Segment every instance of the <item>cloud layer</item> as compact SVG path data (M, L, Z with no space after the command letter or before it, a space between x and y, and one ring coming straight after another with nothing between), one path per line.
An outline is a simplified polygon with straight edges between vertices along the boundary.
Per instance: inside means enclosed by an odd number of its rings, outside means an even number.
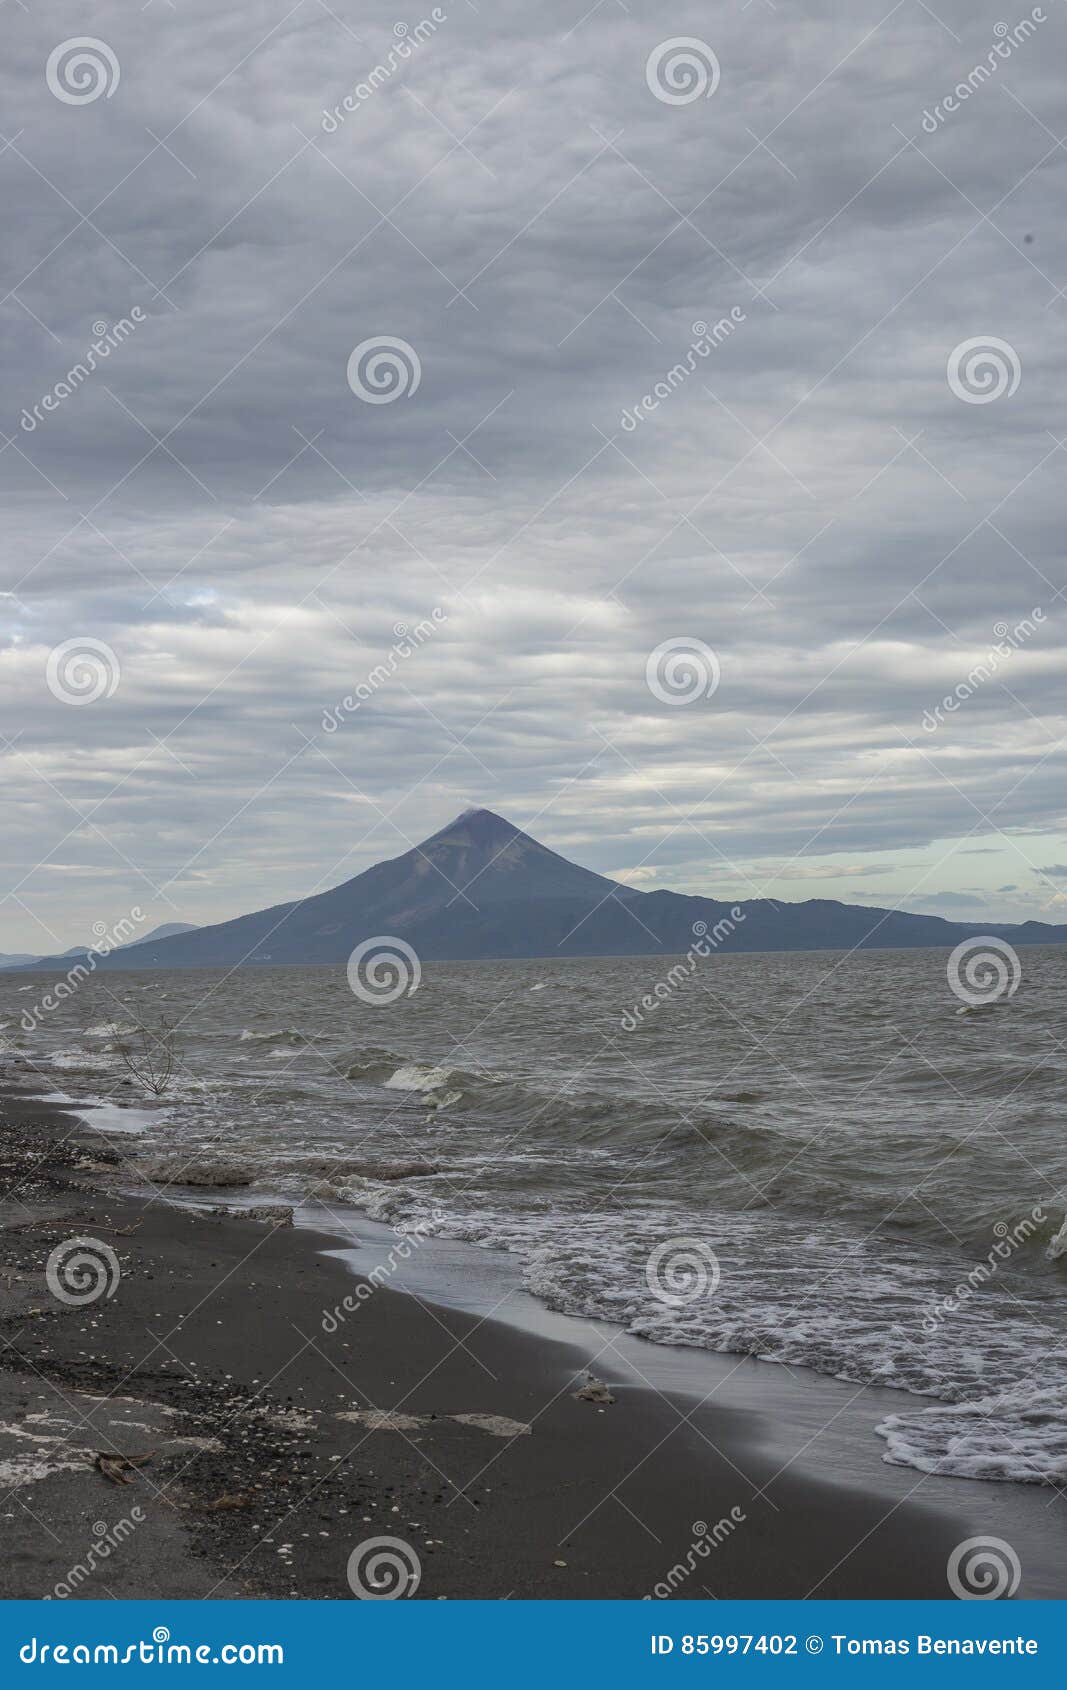
M734 895L829 896L1006 917L1060 913L1064 854L1062 515L1064 350L1062 0L1010 16L967 3L781 7L562 3L478 11L461 0L401 20L377 4L157 1L142 11L103 0L93 8L90 82L64 84L49 55L86 31L84 8L51 2L6 16L1 166L9 231L0 289L5 384L0 682L5 729L1 949L42 949L138 902L158 919L212 920L335 882L424 836L470 800L491 805L581 861L639 883ZM648 654L679 638L714 652L716 685L685 703L649 688ZM349 366L355 347L399 341L396 398Z

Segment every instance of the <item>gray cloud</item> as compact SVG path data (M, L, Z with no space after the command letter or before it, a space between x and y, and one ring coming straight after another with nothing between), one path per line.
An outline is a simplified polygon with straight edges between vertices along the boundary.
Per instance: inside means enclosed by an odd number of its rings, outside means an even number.
M398 17L379 6L194 1L142 11L99 0L91 25L122 66L112 97L65 105L44 78L50 51L87 28L82 8L55 1L7 16L0 165L10 230L0 287L5 410L0 470L7 516L0 590L0 687L6 720L3 948L32 948L146 899L160 919L210 919L329 883L422 836L471 799L489 803L592 865L662 886L798 896L798 875L833 897L877 873L907 908L983 898L1063 849L1061 407L1067 242L1053 209L1063 177L1062 4L930 135L922 118L991 51L1002 12L917 4L708 9L551 3L489 15L461 2L329 133L321 117L388 61ZM707 39L722 66L715 97L672 107L645 86L646 58L667 33ZM715 696L677 708L645 686L648 652L675 635L706 641L722 665ZM422 368L417 392L387 405L361 403L345 378L350 352L376 335L410 342ZM48 652L82 637L110 645L122 674L111 696L75 709L46 687ZM1016 392L987 404L963 403L945 377L954 346L990 334L1009 344L1022 372ZM322 720L438 607L435 629L333 733ZM55 408L22 421L134 306L146 316ZM975 685L993 646L1038 607L1045 618ZM958 858L977 843L992 852L987 883L958 875ZM731 309L744 316L706 355L689 351ZM1038 915L1048 894L1035 879L1012 907ZM968 695L929 729L923 719L963 684Z

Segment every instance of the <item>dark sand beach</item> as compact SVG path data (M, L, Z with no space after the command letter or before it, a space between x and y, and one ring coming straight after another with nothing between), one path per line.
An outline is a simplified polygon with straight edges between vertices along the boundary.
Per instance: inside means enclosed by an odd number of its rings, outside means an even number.
M812 1480L753 1446L741 1414L648 1390L614 1387L610 1405L575 1397L586 1382L589 1355L386 1288L365 1289L328 1250L338 1241L294 1228L176 1208L151 1191L122 1196L116 1154L73 1113L9 1087L0 1101L0 1342L0 1492L7 1550L0 1573L0 1595L352 1598L346 1570L353 1548L373 1537L401 1538L422 1562L417 1598L850 1597L945 1597L945 1561L966 1530L953 1515ZM114 1292L82 1307L64 1305L47 1287L45 1265L55 1245L82 1235L107 1242L121 1270ZM106 1556L81 1575L88 1548L130 1517Z

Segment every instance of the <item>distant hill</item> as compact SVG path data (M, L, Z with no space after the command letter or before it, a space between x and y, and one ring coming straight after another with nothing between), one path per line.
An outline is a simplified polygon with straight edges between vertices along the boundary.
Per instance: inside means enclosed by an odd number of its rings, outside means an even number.
M66 960L86 956L85 946L74 946L61 953L61 958L50 957L42 958L29 954L9 954L0 953L0 969L38 964L44 967L54 966L59 960ZM195 931L194 924L176 922L160 925L141 940L128 942L126 946L115 947L117 949L128 949L130 943L147 944L164 938Z
M1020 925L950 922L937 917L815 899L796 904L767 900L727 902L663 891L641 892L569 862L493 812L481 808L466 812L420 845L325 892L209 926L178 931L162 929L97 964L106 968L165 968L344 963L359 940L383 934L404 939L425 960L685 953L703 923L722 952L939 946L951 947L970 936L987 932L1019 945L1067 942L1067 927L1030 922ZM39 961L41 968L69 968L70 958L52 958Z
M158 926L142 939L132 941L128 941L126 945L118 948L127 949L134 944L147 944L182 934L196 931L195 924L173 922Z

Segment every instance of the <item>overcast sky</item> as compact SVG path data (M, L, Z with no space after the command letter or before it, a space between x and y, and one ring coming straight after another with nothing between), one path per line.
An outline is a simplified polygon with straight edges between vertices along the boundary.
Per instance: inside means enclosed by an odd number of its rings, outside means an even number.
M471 802L495 808L565 854L637 884L733 896L834 897L953 914L1065 919L1063 510L1066 299L1064 0L1016 11L981 0L752 0L705 4L448 1L435 11L332 0L36 1L3 7L2 489L3 951L55 949L139 904L156 920L210 921L328 886L409 847ZM352 353L381 339L396 347L393 370Z

